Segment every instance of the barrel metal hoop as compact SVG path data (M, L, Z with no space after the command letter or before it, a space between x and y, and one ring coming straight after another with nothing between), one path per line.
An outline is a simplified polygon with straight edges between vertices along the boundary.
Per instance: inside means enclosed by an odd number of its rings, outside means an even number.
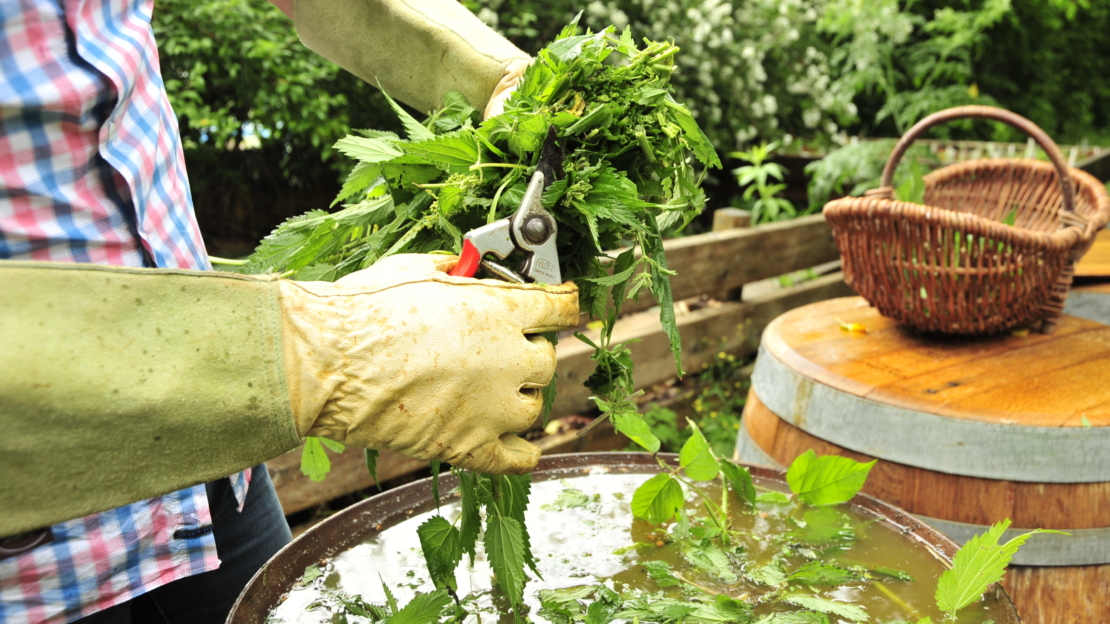
M1063 311L1066 314L1110 325L1110 293L1086 292L1079 290L1072 290L1068 295Z
M1035 535L1023 544L1012 560L1013 565L1032 566L1064 566L1101 565L1110 563L1110 528L1067 529L1067 535L1050 533ZM935 518L914 514L918 518L952 539L962 546L973 537L985 533L990 527ZM1000 540L1001 544L1032 529L1027 528L1008 528Z
M747 428L742 422L737 434L733 459L736 462L746 462L769 467L780 470L784 470L787 468L776 460L762 449L750 436L747 431Z
M947 417L885 404L837 390L794 371L761 346L752 378L752 388L765 406L785 421L823 440L872 457L944 473L989 479L1042 483L1090 483L1110 480L1110 427L1043 427L984 422Z

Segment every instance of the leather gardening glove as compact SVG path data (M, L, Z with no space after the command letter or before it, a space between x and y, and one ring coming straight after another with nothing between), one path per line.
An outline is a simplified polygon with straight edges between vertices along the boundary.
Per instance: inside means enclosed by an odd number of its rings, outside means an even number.
M536 465L538 449L510 434L530 426L541 410L540 388L551 382L555 365L553 346L531 332L572 327L578 320L577 291L573 285L545 287L450 277L441 272L456 262L451 256L395 256L334 283L288 281L212 272L110 267L87 264L0 261L0 469L0 537L35 529L223 477L297 447L303 435L320 435L354 445L392 449L421 459L435 458L487 472L524 472Z
M492 116L487 107L493 97L512 86L531 57L487 26L456 0L293 0L293 20L302 42L309 48L373 85L378 85L389 95L421 111L442 108L444 95L449 91L459 91L471 106Z
M461 467L495 474L524 473L535 467L541 451L513 434L527 429L542 412L542 389L552 381L556 363L554 346L538 333L575 327L579 317L576 287L572 284L550 287L451 277L445 274L457 261L453 256L397 255L335 282L281 282L288 385L298 430L303 435L320 436L360 447L392 450L414 458L442 460Z
M504 113L504 104L515 91L520 79L532 60L517 59L510 62L501 81L496 85L485 109L483 118L486 119Z

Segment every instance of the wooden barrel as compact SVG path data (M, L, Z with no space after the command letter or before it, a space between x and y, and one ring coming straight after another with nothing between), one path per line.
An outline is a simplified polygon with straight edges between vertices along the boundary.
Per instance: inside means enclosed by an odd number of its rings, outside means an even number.
M771 323L765 331L736 448L737 459L776 466L786 465L809 448L820 454L840 454L862 461L879 458L863 491L904 508L961 543L1004 517L1013 520L1011 535L1035 528L1066 530L1072 535L1038 535L1022 546L1004 582L1024 620L1031 624L1110 624L1110 325L1065 315L1052 335L1019 332L983 339L920 337L881 316L861 298L851 297L813 304L788 312ZM866 332L849 332L840 323L864 325Z

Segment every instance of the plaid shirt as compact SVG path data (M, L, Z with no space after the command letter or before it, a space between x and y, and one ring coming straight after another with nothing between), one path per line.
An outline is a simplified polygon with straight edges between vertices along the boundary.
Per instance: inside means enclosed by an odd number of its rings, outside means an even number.
M199 269L211 268L195 220L176 121L160 75L158 58L150 22L153 0L0 0L0 259L23 259ZM0 623L68 622L131 599L166 583L219 567L205 487L201 485L103 513L53 525L53 542L0 561ZM236 496L242 505L250 476L249 471L231 477Z

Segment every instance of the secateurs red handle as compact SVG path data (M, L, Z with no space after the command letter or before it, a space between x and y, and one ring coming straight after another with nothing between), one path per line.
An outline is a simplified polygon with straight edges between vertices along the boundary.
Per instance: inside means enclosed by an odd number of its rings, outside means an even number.
M464 239L462 250L458 262L455 266L449 273L450 276L463 277L474 277L482 261L482 255L474 244L469 240Z
M556 247L557 226L554 217L542 206L541 201L545 178L544 173L537 170L530 181L518 210L510 217L493 222L469 232L464 236L462 253L456 266L448 273L452 276L473 277L486 254L491 253L503 260L516 250L521 250L525 257L520 269L521 276L529 280L556 284L561 282L561 275Z

